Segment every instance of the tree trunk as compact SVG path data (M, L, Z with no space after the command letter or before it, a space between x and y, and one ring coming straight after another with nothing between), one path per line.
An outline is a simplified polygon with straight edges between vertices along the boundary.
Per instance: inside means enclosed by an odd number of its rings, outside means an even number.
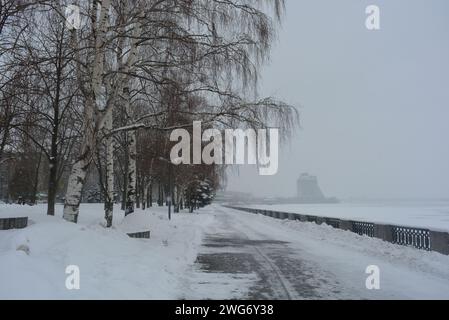
M160 181L158 181L158 198L157 202L159 207L162 207L163 205L162 190L162 186Z
M112 227L113 215L114 191L114 140L111 134L106 140L106 185L107 191L105 201L105 215L106 227L108 228ZM108 133L112 130L113 126L113 116L112 112L109 112L106 119L105 126Z
M145 197L146 204L146 208L149 208L150 206L150 185L152 184L148 184L146 187L146 199Z
M55 204L57 189L57 169L58 171L56 158L51 157L49 165L50 166L49 171L48 191L48 195L47 214L48 215L54 216L55 214Z
M149 189L148 194L149 194L148 198L148 202L147 207L152 207L153 201L153 186L152 181L149 186Z
M79 211L79 207L81 200L81 196L87 173L90 162L90 151L86 150L78 159L74 164L72 168L71 173L69 177L65 201L63 218L67 221L77 223Z
M67 221L77 223L83 187L85 183L88 169L92 158L92 151L95 150L95 132L92 126L94 122L93 108L94 104L92 100L86 102L84 120L84 135L80 154L73 166L68 181L67 190L65 198L63 218Z
M140 204L141 195L140 191L138 191L136 194L135 206L138 210L140 208L141 202ZM140 190L140 188L139 188L136 190Z
M2 159L4 150L6 146L7 141L9 136L9 132L10 130L9 125L10 121L8 117L7 119L4 119L5 124L3 128L3 135L2 140L0 144L0 162Z
M54 108L54 121L52 134L51 141L51 151L49 161L49 171L48 192L47 215L55 216L55 200L57 191L58 173L58 147L57 143L59 131L59 97L57 103Z
M121 209L122 211L126 211L127 194L128 184L128 160L127 162L128 156L128 146L126 145L124 149L125 155L124 153L125 161L125 165L124 163L125 168L124 169L125 171L123 175L123 181L122 198Z
M38 190L39 178L39 173L41 164L42 156L42 150L39 154L39 156L38 161L35 173L33 191L33 193L31 197L30 201L32 204L36 204L36 194Z
M127 199L126 206L125 215L128 215L134 212L135 203L136 195L136 135L134 130L129 133L129 142L128 165L128 176Z
M179 191L179 186L176 186L176 211L174 212L178 213L181 209L181 203L180 205L181 199L181 195Z
M142 192L142 200L141 198L142 204L142 210L145 210L146 208L147 200L148 196L147 194L148 190L148 186L143 183Z
M136 174L136 191L135 202L135 206L138 210L140 208L141 202L140 203L142 196L141 181L139 181L140 176L138 178Z

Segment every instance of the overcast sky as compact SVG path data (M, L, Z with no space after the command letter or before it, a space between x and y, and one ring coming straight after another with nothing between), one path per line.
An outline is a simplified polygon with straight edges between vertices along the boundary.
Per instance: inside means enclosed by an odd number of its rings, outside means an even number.
M270 64L262 73L261 94L280 98L300 107L302 127L288 146L280 154L278 175L262 178L254 168L243 167L235 174L229 175L228 190L246 191L254 194L292 196L295 192L295 181L302 171L317 175L321 186L326 195L339 197L400 198L424 197L429 198L449 198L449 1L445 0L287 0L287 11ZM380 7L381 31L368 31L365 26L365 8L372 3Z

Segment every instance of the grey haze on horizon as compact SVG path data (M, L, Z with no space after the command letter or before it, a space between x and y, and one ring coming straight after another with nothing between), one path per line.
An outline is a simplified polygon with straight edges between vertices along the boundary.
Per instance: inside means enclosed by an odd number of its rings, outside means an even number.
M242 191L264 196L292 196L295 192L296 179L303 171L316 175L326 196L382 198L449 198L449 1L445 0L287 0L287 11L270 63L262 73L260 95L275 96L300 107L302 128L298 130L290 144L283 149L279 157L279 170L277 175L268 177L258 176L255 167L241 167L228 176L227 190ZM368 31L365 27L365 7L371 4L379 5L381 12L381 31Z

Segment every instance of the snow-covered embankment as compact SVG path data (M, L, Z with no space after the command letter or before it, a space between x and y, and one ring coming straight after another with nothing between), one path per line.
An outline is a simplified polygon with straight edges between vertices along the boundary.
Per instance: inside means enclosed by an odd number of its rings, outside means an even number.
M167 208L154 208L144 211L137 209L136 213L124 219L119 207L115 207L114 228L106 229L102 226L103 208L102 204L86 204L81 206L80 220L78 224L68 223L62 219L62 206L57 207L57 217L49 217L45 215L45 205L34 206L0 205L0 217L15 216L29 216L29 226L21 230L0 231L0 299L11 299L20 298L43 299L48 298L65 299L175 299L183 295L182 281L179 276L195 261L204 230L214 219L207 209L200 210L200 214L191 214L185 213L173 215L172 221L167 220ZM66 267L70 265L77 265L80 271L80 290L68 290L65 284L67 276ZM130 239L125 233L149 228L151 232L151 240Z

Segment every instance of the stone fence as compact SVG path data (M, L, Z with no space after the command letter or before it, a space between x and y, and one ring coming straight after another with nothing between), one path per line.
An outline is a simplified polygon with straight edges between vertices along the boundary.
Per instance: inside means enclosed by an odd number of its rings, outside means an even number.
M449 256L449 233L419 228L393 225L356 221L300 214L266 210L261 209L226 206L226 207L255 214L260 214L278 219L283 219L296 220L304 222L313 222L317 224L326 224L335 228L353 232L358 234L381 239L393 243L412 247L429 251L435 251Z

